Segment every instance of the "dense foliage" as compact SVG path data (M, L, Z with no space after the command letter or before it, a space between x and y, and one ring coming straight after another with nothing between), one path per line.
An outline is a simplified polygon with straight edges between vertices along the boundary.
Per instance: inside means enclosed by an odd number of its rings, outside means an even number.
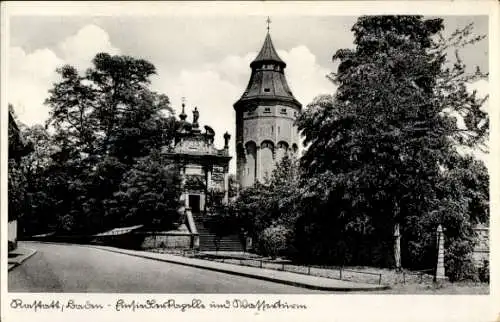
M259 237L258 244L259 252L265 256L268 256L272 258L277 258L278 256L286 254L290 246L291 242L292 230L282 225L278 225L274 226L271 226L263 230Z
M233 231L243 230L246 234L254 239L255 250L267 255L277 256L278 254L289 253L293 248L295 225L300 213L298 201L300 192L299 184L300 172L297 159L286 154L277 164L271 176L264 183L257 182L254 186L241 190L237 198L233 199L223 210L217 212L218 219L224 226ZM281 235L273 237L274 232ZM287 247L283 246L286 241Z
M448 54L451 49L473 44L484 37L471 37L472 25L457 31L446 39L441 36L443 25L442 19L427 19L417 16L371 16L359 18L353 28L355 49L339 49L332 59L340 62L337 73L329 76L338 87L336 94L317 97L299 117L297 124L304 137L306 149L300 161L300 167L291 174L287 159L278 167L270 180L243 191L231 206L241 219L242 226L258 240L268 240L270 227L284 227L292 231L288 243L296 246L298 259L310 262L326 262L344 265L371 265L431 270L436 264L436 228L441 223L445 228L447 272L452 280L473 277L476 273L471 257L475 239L473 225L488 222L488 172L483 163L464 153L465 147L469 150L484 149L488 136L488 116L482 107L486 99L467 89L467 84L487 76L479 71L468 73L457 52L453 61ZM401 233L400 243L396 243L395 230Z
M483 163L463 151L484 150L488 138L489 119L483 107L485 99L468 90L467 84L488 76L477 70L470 74L457 52L453 59L448 53L482 40L483 36L472 36L472 24L455 32L448 38L442 37L443 21L415 16L369 16L359 18L353 27L355 48L338 50L332 59L339 62L337 73L328 76L338 87L336 94L317 97L298 118L297 124L304 137L306 149L300 160L287 156L280 160L270 178L236 194L236 184L230 184L230 203L225 205L221 192L207 191L207 208L212 226L218 237L240 231L253 238L255 251L274 257L287 254L306 262L325 262L343 265L371 265L420 269L434 268L436 261L436 228L440 223L445 229L445 259L447 274L453 280L487 276L488 266L478 272L470 258L475 239L473 228L478 223L488 224L489 218L488 171ZM177 124L166 96L149 90L150 77L155 74L155 67L145 60L101 53L95 56L92 67L82 74L70 65L57 70L61 78L50 91L46 102L51 112L46 126L20 127L23 134L35 147L31 153L9 161L9 218L19 218L25 234L30 235L55 231L61 234L89 234L120 226L140 224L168 229L180 220L178 212L181 179L176 165L162 159L160 149L171 144ZM200 188L204 177L193 177L185 184ZM396 243L395 230L401 233L400 243Z
M304 136L308 148L300 162L307 179L303 201L305 211L301 219L300 243L302 254L314 258L352 264L373 264L390 267L394 265L394 226L401 225L401 250L403 266L424 269L433 268L435 261L435 229L439 223L446 227L446 261L451 278L458 277L458 273L471 263L470 255L474 239L472 228L475 223L488 221L488 175L484 165L457 151L457 144L475 148L486 141L488 133L488 115L480 108L485 100L466 90L466 82L486 76L478 72L472 75L466 74L464 65L459 59L450 66L446 54L447 45L456 39L459 46L473 42L467 38L470 27L454 34L452 38L444 41L436 35L443 29L442 19L426 19L416 16L377 16L359 18L353 29L356 48L338 50L332 59L340 61L338 72L330 77L339 86L336 95L317 98L299 118L298 125ZM459 128L456 118L459 114L466 125Z
M20 167L27 184L22 185L27 192L22 204L28 205L22 215L24 233L28 235L55 231L62 234L86 234L130 224L160 224L168 226L177 220L175 210L179 194L178 173L173 166L163 167L159 152L162 147L169 146L173 138L176 124L167 96L149 90L150 77L156 73L154 66L147 61L126 56L116 56L100 53L92 60L93 66L82 75L73 67L67 65L57 69L60 79L49 92L46 102L50 109L50 116L45 127L35 126L24 130L24 134L35 146L35 152L22 158Z

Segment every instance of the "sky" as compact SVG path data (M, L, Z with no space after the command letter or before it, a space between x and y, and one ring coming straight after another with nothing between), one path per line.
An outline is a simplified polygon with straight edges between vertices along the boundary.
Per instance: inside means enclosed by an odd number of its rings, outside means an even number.
M191 111L196 106L200 112L200 124L212 126L216 133L216 145L222 149L224 132L228 131L232 136L230 148L234 156L235 116L233 106L245 89L251 72L249 65L260 49L266 34L266 16L193 16L181 15L159 16L99 16L10 16L10 24L7 89L8 102L13 104L21 122L30 125L44 122L48 116L48 107L43 105L47 92L58 79L55 69L63 64L70 64L83 71L90 66L91 59L99 52L128 55L148 60L157 67L157 75L152 78L152 89L168 95L174 109L179 115L181 98L185 97L189 119L193 119ZM333 94L336 88L325 76L337 69L331 57L339 48L353 48L353 36L351 29L357 18L352 16L284 16L271 17L270 33L279 56L288 64L285 73L293 94L306 107L318 94ZM474 33L488 35L488 16L445 16L445 35L470 22L475 24ZM472 47L462 51L461 56L471 71L478 65L483 71L488 71L488 41L484 40ZM488 81L482 81L470 86L484 95L488 93ZM231 172L234 172L234 157L231 163Z

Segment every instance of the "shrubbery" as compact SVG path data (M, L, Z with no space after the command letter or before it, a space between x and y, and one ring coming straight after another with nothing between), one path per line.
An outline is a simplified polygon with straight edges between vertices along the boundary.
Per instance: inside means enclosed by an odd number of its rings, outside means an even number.
M490 275L489 260L484 260L483 263L482 267L479 268L478 273L479 280L482 282L489 283L490 281Z
M259 249L262 255L267 256L274 258L284 255L287 251L291 243L291 239L292 231L284 226L282 225L278 225L269 227L263 230L260 236L258 241Z
M438 37L445 26L442 19L428 19L421 16L365 16L359 18L352 29L354 33L354 48L338 50L333 58L339 62L337 73L332 73L329 78L338 86L335 94L318 97L298 116L297 125L307 147L302 156L297 171L291 172L292 166L280 163L269 182L241 193L239 214L244 214L248 228L258 238L261 252L274 256L282 250L287 239L275 226L280 225L293 232L300 259L310 262L326 262L349 265L370 265L388 267L402 266L409 269L427 270L435 267L437 258L436 229L440 224L445 230L445 264L450 280L478 279L479 273L470 258L473 250L473 225L488 221L488 171L482 162L460 152L459 146L474 149L484 147L488 139L488 116L482 107L486 99L466 90L467 84L488 77L479 70L471 74L459 56L450 59L446 53L452 47L460 48L482 40L483 36L472 36L470 25L451 34L450 38ZM465 125L459 128L453 113L463 116ZM396 229L400 232L400 244L394 236Z

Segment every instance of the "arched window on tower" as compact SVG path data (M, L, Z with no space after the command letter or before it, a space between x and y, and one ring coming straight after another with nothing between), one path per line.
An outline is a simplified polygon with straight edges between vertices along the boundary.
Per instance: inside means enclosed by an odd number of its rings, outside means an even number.
M282 158L288 153L288 143L283 141L279 141L281 142L278 142L276 152L276 163L277 163L281 162Z
M246 155L245 170L245 178L243 181L244 186L248 187L254 184L255 180L256 158L256 146L255 142L251 141L246 143L245 148Z
M274 168L275 163L274 158L274 144L270 141L263 141L261 144L260 155L261 153L260 159L261 169L259 170L261 179L265 179L267 177L265 176L270 177Z

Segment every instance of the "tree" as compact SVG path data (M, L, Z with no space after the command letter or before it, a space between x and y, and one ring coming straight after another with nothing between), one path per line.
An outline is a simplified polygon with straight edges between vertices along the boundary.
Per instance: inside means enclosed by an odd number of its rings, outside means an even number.
M33 149L32 143L28 140L25 139L20 129L23 124L18 123L15 111L13 106L9 104L8 142L9 144L8 171L8 217L9 221L15 220L21 218L24 214L24 210L27 204L26 201L26 178L23 172L20 162L23 157L30 154Z
M297 120L308 147L301 160L301 166L307 179L304 183L303 209L311 209L300 219L304 226L301 234L321 242L306 244L320 249L308 250L318 256L330 257L341 256L343 261L369 262L400 267L400 263L384 255L394 253L391 249L394 231L401 225L403 260L412 265L429 265L433 239L431 233L439 222L445 226L453 221L459 226L469 226L466 201L451 191L448 173L461 157L456 151L456 143L465 144L471 147L485 140L487 117L480 109L484 100L466 90L465 82L485 76L479 72L474 77L466 76L464 63L458 61L450 67L445 54L446 47L452 40L443 40L437 36L443 28L442 19L424 19L419 16L371 16L359 18L353 27L356 49L340 49L332 59L340 61L338 72L330 77L339 86L336 95L318 97ZM468 229L448 232L448 238L457 237L459 241L469 240ZM453 111L464 114L468 128L460 129L452 116ZM426 251L411 253L416 243ZM455 34L456 39L466 36L467 30ZM463 40L458 45L471 43ZM334 241L327 236L335 235ZM334 232L327 227L336 227Z
M56 69L61 78L50 91L46 103L51 110L46 126L52 126L56 132L52 138L59 149L51 155L52 161L46 172L51 174L49 186L57 214L58 230L67 233L89 234L118 226L122 220L110 220L114 216L106 215L108 206L118 204L114 194L121 190L123 177L128 170L147 172L146 165L157 166L156 161L143 161L152 154L169 145L173 139L176 126L176 122L167 96L150 90L150 77L157 73L155 67L148 61L123 55L111 55L99 52L93 59L92 66L83 73L79 73L74 67L67 65ZM156 187L148 187L142 190L145 195ZM131 216L136 219L135 212ZM141 164L142 168L135 168Z
M108 201L106 215L111 217L107 221L118 222L127 225L144 224L146 227L156 229L169 229L175 227L175 224L181 219L177 210L181 205L180 199L181 191L181 185L180 170L177 164L163 162L159 153L154 153L149 156L141 158L130 170L126 172L120 185L120 190L114 194L114 198Z
M262 183L257 183L253 186L242 190L236 199L230 202L228 206L228 211L220 212L225 214L230 222L235 223L231 227L238 226L250 236L258 240L263 237L263 245L269 245L260 250L266 249L270 252L270 248L276 249L273 244L286 242L290 247L293 241L293 232L299 213L297 200L300 193L298 186L300 177L297 160L287 155L285 155L277 165L269 179ZM269 234L275 230L282 232L287 238L270 239ZM278 249L283 250L282 245Z
M93 60L93 67L87 70L85 75L79 75L75 68L67 65L57 70L63 80L55 85L45 103L51 108L51 114L47 123L54 126L61 137L89 156L110 155L117 157L120 162L131 163L134 157L146 156L151 149L158 148L173 139L174 121L164 115L173 114L168 97L149 90L150 77L156 73L155 67L148 61L127 56L114 56L104 53L98 53Z
M23 208L24 215L20 223L24 233L29 235L40 232L46 232L47 227L55 224L54 208L53 201L49 188L53 179L49 170L52 163L52 155L59 149L55 145L51 136L43 126L39 125L35 125L31 127L21 126L22 135L27 141L31 142L32 148L32 152L26 156L22 157L19 163L19 168L25 180L25 205Z

